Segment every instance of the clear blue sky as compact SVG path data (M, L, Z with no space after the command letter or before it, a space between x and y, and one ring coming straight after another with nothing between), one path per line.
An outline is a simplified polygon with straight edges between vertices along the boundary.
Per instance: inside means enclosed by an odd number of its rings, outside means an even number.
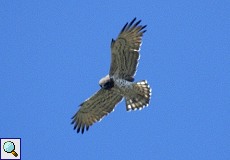
M200 1L143 1L139 0L121 1L81 1L0 1L0 114L0 137L12 138L17 137L22 138L22 160L77 159L108 159L121 159L186 160L230 160L230 154L230 15L230 2L208 0ZM110 43L112 38L116 38L123 25L135 17L142 20L142 24L147 24L147 31L144 35L139 66L136 76L136 80L147 79L152 88L153 93L150 106L141 111L126 112L124 101L118 105L113 113L94 125L84 134L77 134L70 123L71 118L78 108L77 106L99 89L98 80L108 73L110 64Z

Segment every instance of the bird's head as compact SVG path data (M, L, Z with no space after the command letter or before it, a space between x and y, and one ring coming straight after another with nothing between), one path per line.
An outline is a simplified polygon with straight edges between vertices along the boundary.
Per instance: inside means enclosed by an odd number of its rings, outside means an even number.
M114 86L114 82L113 79L110 78L108 74L107 76L106 76L99 81L99 84L101 88L105 89L109 89L113 87Z

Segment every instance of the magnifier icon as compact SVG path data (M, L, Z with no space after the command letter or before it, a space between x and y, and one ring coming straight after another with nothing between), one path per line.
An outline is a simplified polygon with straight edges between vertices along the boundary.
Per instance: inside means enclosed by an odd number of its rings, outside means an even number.
M18 155L15 151L15 146L13 142L9 141L8 141L4 143L3 146L4 151L8 153L12 153L16 158Z

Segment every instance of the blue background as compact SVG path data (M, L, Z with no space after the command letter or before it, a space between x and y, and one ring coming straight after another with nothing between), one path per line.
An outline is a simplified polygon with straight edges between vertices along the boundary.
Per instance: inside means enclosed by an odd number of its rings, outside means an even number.
M216 1L212 0L196 1L143 1L139 0L121 1L80 1L0 1L0 121L0 137L5 138L22 137L22 160L61 159L133 159L176 160L196 160L201 159L214 160L230 160L230 154L230 1ZM98 81L108 73L110 64L110 43L112 38L116 38L121 29L126 22L130 21L135 17L142 20L142 24L147 24L147 31L144 36L139 66L135 81L147 79L152 88L153 93L150 106L140 111L126 112L124 101L118 105L113 113L91 127L88 132L82 135L75 132L70 124L72 115L78 110L78 105L99 89Z

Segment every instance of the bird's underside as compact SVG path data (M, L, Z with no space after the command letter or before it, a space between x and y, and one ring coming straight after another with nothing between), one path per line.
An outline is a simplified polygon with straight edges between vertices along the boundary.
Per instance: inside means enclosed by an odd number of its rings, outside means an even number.
M139 109L139 110L143 108L149 104L151 94L151 90L149 86L145 80L137 82L133 82L137 67L139 58L139 54L143 33L147 30L144 30L145 26L140 25L141 20L136 22L136 17L131 22L126 24L122 29L117 39L115 40L112 39L111 46L111 64L109 73L106 77L102 78L99 82L101 89L97 92L91 97L81 104L80 103L80 108L77 112L72 118L72 124L74 124L74 129L77 129L77 133L81 131L83 134L85 129L88 130L91 125L101 120L105 116L114 110L115 106L124 98L126 102L126 109L127 111Z

